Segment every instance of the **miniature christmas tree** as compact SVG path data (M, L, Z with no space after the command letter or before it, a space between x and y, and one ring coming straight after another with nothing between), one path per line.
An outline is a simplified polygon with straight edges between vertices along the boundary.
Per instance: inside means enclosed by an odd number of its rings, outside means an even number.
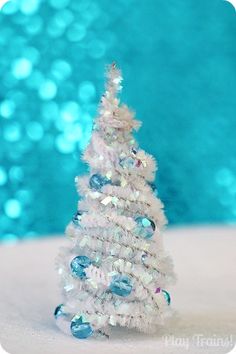
M170 296L166 289L173 279L172 260L164 253L161 233L166 221L163 211L163 205L157 197L157 191L153 182L156 170L155 159L139 148L132 134L140 125L126 105L120 105L117 95L121 88L122 77L120 72L113 63L108 69L106 91L102 97L98 117L95 122L90 143L84 152L83 157L91 169L88 176L76 177L77 189L82 198L78 203L78 209L67 228L66 233L71 242L68 248L62 249L57 261L57 265L63 290L64 302L55 309L56 322L63 331L80 339L100 335L108 336L111 326L119 325L137 329L148 333L156 331L158 326L170 312Z

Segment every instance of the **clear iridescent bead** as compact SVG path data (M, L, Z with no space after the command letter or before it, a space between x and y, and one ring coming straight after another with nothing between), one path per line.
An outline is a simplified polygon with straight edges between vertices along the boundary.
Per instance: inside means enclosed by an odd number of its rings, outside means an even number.
M99 174L93 174L90 178L89 183L90 187L95 190L99 190L105 185L111 183L111 180L106 177L103 176Z
M131 293L132 289L131 280L128 276L124 275L115 275L114 277L113 275L112 281L109 287L112 293L124 297L128 296Z
M147 258L147 253L143 253L141 257L141 260L144 265L145 265L145 262Z
M136 160L134 158L130 157L127 157L120 159L119 163L122 168L126 169L133 168L135 166Z
M76 226L80 226L81 219L82 215L82 212L80 211L78 211L73 215L72 220L73 224Z
M89 337L93 334L93 329L90 323L85 321L84 320L83 316L79 315L77 315L73 317L71 323L71 332L73 336L79 339L85 339Z
M64 309L64 305L63 304L59 304L61 305L57 306L54 312L54 316L56 321L57 328L58 327L63 333L70 334L70 318L71 318L70 314L66 313Z
M72 260L70 264L71 270L74 276L81 279L85 279L86 277L85 269L91 265L92 261L86 256L77 256Z
M137 225L135 229L136 234L141 237L146 239L150 239L153 235L156 227L154 222L150 219L146 217L140 216L135 219Z

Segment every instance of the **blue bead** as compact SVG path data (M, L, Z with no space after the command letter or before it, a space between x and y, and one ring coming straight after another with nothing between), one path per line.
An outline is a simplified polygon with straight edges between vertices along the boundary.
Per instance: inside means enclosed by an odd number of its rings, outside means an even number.
M129 295L131 293L132 289L131 281L129 277L124 275L115 275L114 277L113 275L112 281L109 287L112 293L113 293L120 296L125 297Z
M79 339L85 339L89 337L93 334L93 330L89 322L83 322L83 317L77 315L73 317L71 323L71 331L72 335Z
M171 299L170 295L166 290L162 290L162 294L163 293L165 298L168 305L170 305Z
M60 317L61 316L65 316L66 314L64 311L64 306L65 305L61 304L57 306L54 312L54 316L56 319Z
M135 231L137 235L143 237L141 238L150 239L153 235L156 227L154 222L150 219L146 217L140 216L135 219L135 220L137 224Z
M99 190L105 185L111 183L111 181L106 177L104 177L99 174L95 174L91 176L89 182L90 187L95 190Z
M158 191L156 185L152 182L150 182L148 183L152 190L154 195L157 196L158 195Z
M74 225L79 226L80 226L81 219L82 213L81 211L77 211L73 216L72 221Z
M72 272L74 276L79 278L81 279L85 279L86 277L85 268L89 267L91 264L92 263L90 259L86 256L77 256L72 260L70 265Z

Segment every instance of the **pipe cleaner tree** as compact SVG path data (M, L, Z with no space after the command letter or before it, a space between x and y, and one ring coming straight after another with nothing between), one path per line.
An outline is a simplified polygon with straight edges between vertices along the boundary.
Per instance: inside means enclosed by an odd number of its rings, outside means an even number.
M170 315L170 296L166 289L174 277L171 258L164 251L162 241L162 229L166 222L161 201L157 198L157 191L153 182L156 170L155 159L140 149L132 134L141 124L134 119L134 115L125 105L121 105L117 95L121 89L122 75L113 63L107 73L106 91L101 100L98 117L94 124L91 140L83 155L83 159L90 167L89 175L76 177L76 185L79 193L82 197L78 204L78 209L65 231L70 241L70 245L62 250L57 259L57 265L63 291L64 302L55 309L56 323L63 331L80 339L101 335L108 336L111 326L125 326L149 333L156 331L166 316Z

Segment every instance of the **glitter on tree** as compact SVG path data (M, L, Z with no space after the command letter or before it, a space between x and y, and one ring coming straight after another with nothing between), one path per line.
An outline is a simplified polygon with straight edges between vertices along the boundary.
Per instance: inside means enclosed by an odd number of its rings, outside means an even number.
M171 312L169 293L165 290L174 280L172 260L164 251L162 240L162 230L166 222L161 201L157 197L153 185L156 169L155 159L141 149L133 136L133 130L140 128L140 122L134 119L134 114L124 105L120 104L118 94L121 89L122 76L116 65L112 63L107 72L106 92L102 97L98 116L94 124L91 140L83 155L83 159L89 166L89 175L76 177L76 186L82 198L78 203L78 210L65 230L70 242L67 248L63 248L57 259L57 266L63 290L64 302L55 316L60 328L63 320L63 331L81 339L93 336L109 336L111 327L117 325L133 328L149 333L158 332L158 327Z

